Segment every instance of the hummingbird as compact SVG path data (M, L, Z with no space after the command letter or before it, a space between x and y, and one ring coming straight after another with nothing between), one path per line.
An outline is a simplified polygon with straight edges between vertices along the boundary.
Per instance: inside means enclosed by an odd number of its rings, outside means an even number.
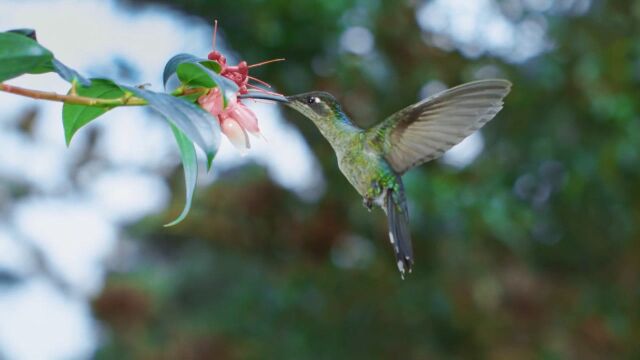
M501 79L489 79L466 83L443 91L398 111L373 127L366 129L361 128L347 116L334 96L326 92L317 91L284 97L260 93L250 93L240 97L278 101L297 111L312 121L336 153L339 168L349 182L362 197L364 206L370 211L375 206L380 207L388 217L389 240L394 250L397 266L402 278L413 269L414 259L409 224L409 213L402 179L402 175L414 167L435 159L490 121L503 108L503 100L510 90L511 82Z

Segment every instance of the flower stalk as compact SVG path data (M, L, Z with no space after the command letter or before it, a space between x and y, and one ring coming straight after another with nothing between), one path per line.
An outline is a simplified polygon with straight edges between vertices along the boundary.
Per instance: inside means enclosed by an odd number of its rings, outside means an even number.
M25 88L11 85L4 83L0 83L0 91L40 100L45 100L61 102L68 104L81 105L93 107L104 107L133 106L140 106L147 105L147 101L141 98L135 97L130 92L121 97L112 99L107 99L87 97L74 94L74 90L69 94L62 94L51 92ZM180 87L170 94L176 96L181 96L199 93L204 93L208 90L204 88L192 88Z

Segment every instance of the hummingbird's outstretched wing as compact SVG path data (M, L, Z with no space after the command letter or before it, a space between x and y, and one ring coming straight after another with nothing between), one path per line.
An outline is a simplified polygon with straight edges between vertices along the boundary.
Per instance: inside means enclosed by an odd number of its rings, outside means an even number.
M386 159L397 173L401 174L416 166L437 158L489 121L502 109L504 97L509 93L511 85L509 81L498 79L470 82L444 91L399 111L366 132L371 145L381 148Z

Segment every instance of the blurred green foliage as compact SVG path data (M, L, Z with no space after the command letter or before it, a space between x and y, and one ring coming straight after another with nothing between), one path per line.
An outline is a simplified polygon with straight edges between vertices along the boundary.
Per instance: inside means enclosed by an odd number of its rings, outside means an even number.
M262 169L249 166L221 176L220 181L198 192L192 212L183 225L167 230L159 225L180 208L179 198L162 218L149 219L131 229L132 237L143 239L142 252L132 270L112 275L102 294L94 300L95 313L105 323L108 337L97 358L238 359L426 359L451 358L530 359L575 359L638 358L640 354L640 186L640 11L639 2L594 1L587 13L577 16L547 12L533 15L546 21L552 49L523 63L510 64L489 55L469 60L456 51L445 52L424 42L412 2L339 0L135 1L132 6L163 2L207 20L218 18L227 43L250 63L283 56L288 62L256 69L256 74L287 94L315 89L333 92L356 121L366 127L416 100L422 85L435 78L451 86L474 79L479 70L489 68L515 84L503 111L483 131L486 149L471 166L458 170L434 161L404 176L411 208L416 264L413 274L401 282L386 237L386 225L382 212L368 213L338 169L333 152L310 122L291 112L285 114L300 129L324 168L328 191L315 203L307 203L271 182ZM340 51L339 38L343 31L354 24L368 27L375 37L375 57L360 57ZM337 257L352 248L363 258L351 267L338 266ZM181 174L176 172L174 187L180 188Z

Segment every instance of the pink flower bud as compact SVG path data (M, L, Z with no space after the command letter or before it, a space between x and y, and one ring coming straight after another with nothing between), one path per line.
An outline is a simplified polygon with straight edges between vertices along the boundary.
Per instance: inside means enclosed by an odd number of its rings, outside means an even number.
M229 108L228 115L237 121L243 129L254 135L259 135L260 131L258 124L258 121L255 115L249 108L242 104L243 103L238 102L233 106Z
M221 127L222 131L235 147L240 151L242 155L245 155L247 151L250 147L250 143L249 138L247 134L237 121L232 118L228 117L221 118Z

